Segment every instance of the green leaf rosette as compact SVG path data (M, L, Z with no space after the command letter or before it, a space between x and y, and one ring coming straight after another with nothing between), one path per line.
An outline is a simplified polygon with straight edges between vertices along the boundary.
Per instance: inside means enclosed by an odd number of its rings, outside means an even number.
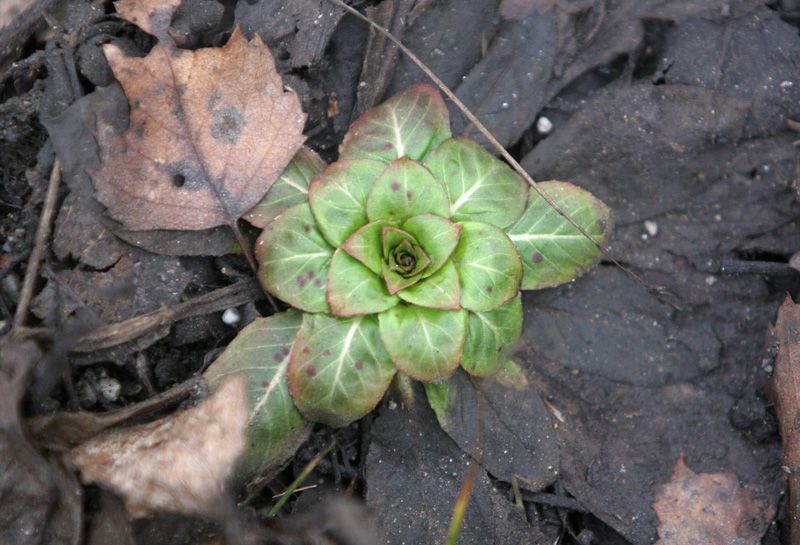
M342 427L374 409L397 373L428 383L447 380L459 366L476 377L497 373L522 331L521 290L548 287L571 280L597 262L599 250L551 208L514 171L470 139L450 137L448 110L437 90L427 85L415 85L364 115L350 128L340 151L340 160L326 166L307 149L300 153L248 218L264 229L256 244L260 282L271 294L305 313L290 312L294 336L278 371L270 370L268 382L281 380L282 400L288 395L303 418ZM600 242L607 242L611 223L608 209L589 193L568 183L548 182L541 185L565 211ZM230 352L247 350L247 358L256 358L257 345L236 340L221 358L224 363L234 357ZM243 329L239 337L256 338L263 329L263 346L272 346L262 321ZM264 351L264 362L273 356Z

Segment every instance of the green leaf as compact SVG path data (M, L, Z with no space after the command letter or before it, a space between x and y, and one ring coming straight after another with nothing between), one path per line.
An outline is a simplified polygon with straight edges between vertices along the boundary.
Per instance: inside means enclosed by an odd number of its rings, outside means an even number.
M384 344L398 370L415 379L423 381L433 381L446 378L452 374L461 359L466 333L466 312L462 310L457 311L432 309L411 305L400 305L379 314L380 334Z
M334 426L343 426L369 413L380 400L393 378L395 369L380 340L376 316L363 316L347 319L337 318L322 314L305 314L291 353L288 374L290 391L297 407L303 415L311 420Z
M458 138L446 141L429 155L425 163L435 177L445 185L451 202L450 216L453 221L481 221L504 228L515 222L523 212L528 195L528 185L506 164L493 156L477 143L467 138Z
M459 276L453 263L448 262L433 275L414 284L398 292L398 296L405 301L423 307L446 310L456 310L460 309L461 290Z
M413 236L431 259L431 263L422 275L423 278L431 276L445 264L457 245L461 234L461 226L442 217L432 214L421 214L410 218L403 223L402 229Z
M346 253L340 247L334 254L330 264L327 298L331 314L343 317L376 313L389 309L399 302L398 297L389 294L383 280L360 262Z
M366 205L367 215L372 222L381 219L400 222L418 214L431 213L446 217L449 212L449 202L445 189L424 166L408 158L401 158L390 164L377 179L369 194Z
M521 218L507 230L509 236L518 248L524 264L523 289L539 289L555 286L571 280L586 272L600 259L601 253L596 246L560 215L540 196L532 190L527 208ZM613 228L610 210L602 202L587 191L567 182L549 181L538 184L564 211L602 245L608 244Z
M461 238L452 258L461 279L462 293L461 304L463 308L475 311L486 311L494 309L517 295L522 277L522 264L514 244L502 230L490 224L479 222L462 222Z
M417 283L421 277L420 273L412 276L405 277L390 269L389 265L385 261L382 265L382 275L388 290L390 294L397 294L403 290Z
M383 254L383 228L392 225L388 222L383 220L379 220L367 224L354 233L342 244L341 248L377 274L381 275L381 265L384 261Z
M335 247L339 247L351 234L368 222L365 207L368 195L375 181L387 165L370 160L345 161L341 160L330 165L312 180L309 189L309 203L320 230L328 242Z
M431 150L450 137L450 124L448 110L438 91L428 84L418 84L412 86L361 116L351 126L344 138L340 152L340 159L350 159L361 158L378 160L388 163L400 157L406 156L419 161Z
M257 319L242 330L219 357L209 367L203 374L212 387L216 387L226 377L235 373L242 373L246 378L250 407L250 412L247 447L239 465L238 473L242 479L265 474L277 468L290 457L308 436L310 425L296 409L289 394L288 383L286 376L290 352L297 332L300 328L302 315L299 311L292 310L261 319Z
M470 312L468 319L468 331L461 366L472 375L481 376L489 376L496 372L506 358L507 351L516 343L522 332L523 313L520 293L515 298L493 310L485 312Z
M243 217L256 227L263 228L280 214L291 207L308 201L308 187L312 178L323 170L326 165L318 155L307 147L303 147L297 153L278 179L271 187L260 203Z
M262 284L268 291L294 307L310 312L325 312L329 309L326 300L326 286L328 275L328 268L334 249L328 245L317 229L315 222L308 204L300 204L289 209L269 224L259 237L256 244L256 256L259 263L258 277Z

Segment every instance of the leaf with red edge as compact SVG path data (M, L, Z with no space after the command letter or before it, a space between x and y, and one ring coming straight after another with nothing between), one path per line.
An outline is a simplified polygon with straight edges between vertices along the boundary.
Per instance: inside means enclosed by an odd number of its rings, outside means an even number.
M439 92L430 84L416 84L362 115L352 125L345 136L340 151L340 159L350 159L361 158L379 160L387 164L403 156L418 160L422 159L442 142L450 138L450 122L447 108Z
M376 316L362 316L346 319L333 317L323 314L305 314L290 356L288 375L290 392L298 409L308 419L334 426L343 426L369 413L380 400L387 389L396 371L380 339Z
M114 44L105 44L103 48L112 70L124 89L131 106L129 128L120 136L109 126L99 126L97 135L102 164L92 172L97 198L115 219L131 230L166 229L200 230L220 225L235 225L236 220L258 203L289 162L304 140L302 132L306 117L295 94L285 91L270 52L257 36L249 42L238 28L224 47L192 50L177 49L167 32L172 14L179 2L172 0L168 2L117 2L117 15L136 23L159 40L146 57L128 57Z
M308 188L312 178L323 170L326 165L318 155L307 147L303 147L297 153L278 179L271 187L264 198L243 217L256 227L263 228L288 208L308 201Z

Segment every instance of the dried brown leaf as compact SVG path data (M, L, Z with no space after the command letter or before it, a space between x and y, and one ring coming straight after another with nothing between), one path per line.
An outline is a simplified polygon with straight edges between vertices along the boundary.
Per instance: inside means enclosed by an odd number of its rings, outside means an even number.
M771 504L768 496L760 493L756 488L749 486L740 486L738 479L734 473L694 473L685 463L683 455L677 462L671 481L658 487L653 505L660 522L658 529L660 539L655 545L758 545L762 536L775 514L775 506Z
M792 543L800 542L800 476L800 305L795 304L788 295L778 313L777 320L768 337L777 341L778 347L773 373L768 388L779 421L784 453L784 466L789 472L789 504L791 526L790 530Z
M220 225L233 225L242 214L257 204L302 144L305 117L296 94L285 91L269 50L257 36L249 42L238 28L224 47L199 49L195 51L178 49L167 33L170 19L180 0L154 1L124 0L116 4L118 14L156 36L159 41L145 58L128 57L116 45L106 44L103 49L115 76L122 85L131 107L129 128L121 136L108 126L99 125L97 137L101 150L101 164L92 174L97 196L113 217L132 230L163 229L204 229Z
M233 376L220 385L213 395L197 406L157 421L135 427L116 429L93 438L72 451L70 459L80 470L82 480L86 483L96 483L114 491L124 499L129 512L134 516L142 516L159 511L176 512L193 515L219 515L223 506L221 500L225 486L245 446L248 411L245 383L242 377Z

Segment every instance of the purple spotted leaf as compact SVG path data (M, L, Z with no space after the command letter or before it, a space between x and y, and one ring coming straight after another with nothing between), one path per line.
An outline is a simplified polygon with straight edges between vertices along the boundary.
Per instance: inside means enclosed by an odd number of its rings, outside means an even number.
M308 148L303 147L297 153L289 164L261 201L243 217L256 227L263 228L288 208L308 201L308 188L312 178L323 170L326 165L318 155Z
M555 286L571 280L585 273L600 259L601 254L595 245L559 214L540 196L532 191L525 211L516 223L507 229L507 233L518 249L524 265L523 289L533 290ZM567 182L550 181L539 183L539 187L552 197L562 210L580 225L602 245L608 244L613 227L610 210L602 202L587 191Z
M415 160L422 160L428 153L451 136L448 110L441 96L435 88L427 84L416 84L362 115L350 128L346 134L340 150L340 159L372 159L389 163L400 157L408 157Z
M470 375L481 376L488 376L494 374L506 358L508 350L518 341L522 331L523 312L520 294L506 303L492 310L483 312L477 311L469 312L468 321L467 338L461 365Z
M367 199L366 210L370 221L383 220L401 222L415 215L429 213L444 217L449 216L449 200L443 185L421 164L408 158L401 158L391 163L375 181Z
M490 224L479 222L461 222L462 230L460 241L453 254L452 258L461 279L462 287L461 306L466 309L476 311L486 311L494 309L516 296L519 290L522 277L522 264L514 244L502 230Z
M445 141L425 159L424 164L446 188L451 202L450 216L453 221L481 221L504 228L515 222L523 212L528 195L528 185L508 165L493 156L477 143L464 137Z
M303 415L311 420L334 426L343 426L365 415L372 410L382 397L394 377L396 370L380 339L377 320L374 315L346 318L338 318L322 314L305 314L291 353L288 371L289 387L295 404Z
M462 356L466 333L466 323L467 313L462 310L440 310L402 304L379 314L380 334L384 345L398 370L414 379L424 381L435 381L449 377L457 367Z
M388 309L397 304L399 300L395 295L391 295L383 279L340 248L336 250L330 264L327 293L327 299L331 314L343 317L377 313Z
M290 208L269 224L259 237L256 244L256 256L260 264L258 277L262 284L268 291L296 308L310 312L328 312L326 293L329 266L334 250L324 239L318 230L308 204L301 204Z
M368 222L366 208L367 197L376 179L387 166L382 163L369 160L358 160L356 161L339 161L331 165L311 181L309 192L309 200L311 208L320 230L328 242L335 247L339 246L352 234Z
M302 313L291 310L265 318L256 320L243 329L203 374L212 387L217 387L228 376L241 373L246 379L249 407L248 430L248 445L239 464L239 474L244 477L267 474L280 466L306 439L310 430L310 423L305 420L296 409L289 394L287 375L289 355L302 320Z

